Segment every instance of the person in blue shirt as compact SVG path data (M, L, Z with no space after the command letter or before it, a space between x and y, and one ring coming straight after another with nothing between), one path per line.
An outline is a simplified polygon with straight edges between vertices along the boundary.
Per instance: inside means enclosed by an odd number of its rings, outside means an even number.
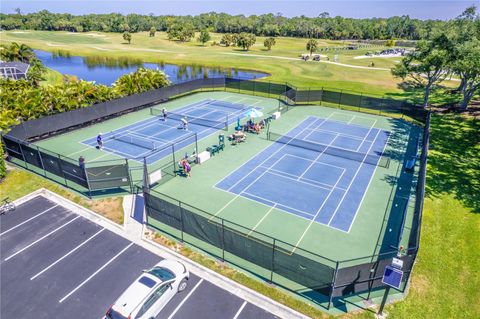
M99 149L103 149L103 143L102 136L101 134L103 133L99 133L96 139L98 146Z

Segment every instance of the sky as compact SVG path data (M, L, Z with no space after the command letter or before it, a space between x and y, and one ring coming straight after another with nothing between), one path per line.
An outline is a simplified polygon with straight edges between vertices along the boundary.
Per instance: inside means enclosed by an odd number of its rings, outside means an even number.
M473 5L480 6L480 0L472 0L468 1L460 0L423 0L419 1L411 0L373 0L369 1L353 0L255 0L169 0L76 0L2 0L0 4L0 13L13 13L15 8L20 8L23 13L35 12L46 9L53 12L77 14L100 13L107 13L116 12L126 14L130 13L164 15L168 14L177 15L193 15L212 11L246 15L270 13L279 13L287 17L305 15L313 18L323 12L328 12L332 16L338 16L357 18L384 17L407 15L413 18L446 20L458 16L467 7Z

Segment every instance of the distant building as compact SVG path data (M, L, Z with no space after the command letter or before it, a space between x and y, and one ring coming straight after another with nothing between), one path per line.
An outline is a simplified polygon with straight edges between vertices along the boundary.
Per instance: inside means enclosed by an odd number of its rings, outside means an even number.
M31 65L21 62L6 62L0 61L0 76L3 78L10 78L15 80L22 79L26 78L27 73L30 66Z

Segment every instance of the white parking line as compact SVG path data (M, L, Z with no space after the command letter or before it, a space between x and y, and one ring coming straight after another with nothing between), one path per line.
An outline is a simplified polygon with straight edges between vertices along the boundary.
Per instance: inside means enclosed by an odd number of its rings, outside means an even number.
M243 303L233 318L233 319L237 319L240 314L246 305L247 303L247 301L244 301Z
M67 257L80 248L99 234L106 229L104 228L102 228L102 229L90 237L79 245L63 256L51 264L35 275L30 278L30 280L32 280L36 278L55 265L65 258Z
M32 220L46 213L56 207L60 205L57 204L53 206L38 214L32 217L17 225L1 233L0 232L0 236L1 236L15 229Z
M189 293L180 303L170 315L167 319L169 319L173 318L173 317L185 302L193 293L203 281L205 279L201 279L194 287Z
M60 298L59 303L61 303L74 293L97 274L101 271L117 258L135 243L132 242L116 255L111 259L95 272L86 279L79 285L69 293L61 299Z
M52 234L68 225L77 219L81 217L82 216L78 216L74 218L61 226L57 228L45 235L28 245L5 259L3 260L6 261L7 261L17 255L34 245Z

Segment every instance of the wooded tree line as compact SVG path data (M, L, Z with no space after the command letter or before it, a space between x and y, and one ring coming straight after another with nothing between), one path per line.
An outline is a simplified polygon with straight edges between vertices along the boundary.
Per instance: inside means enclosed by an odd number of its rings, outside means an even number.
M210 12L194 16L171 16L150 14L146 15L133 14L123 15L119 13L79 15L52 13L45 10L34 13L22 14L18 8L15 14L0 14L0 27L5 30L20 29L83 32L95 31L108 32L132 32L149 31L151 35L155 31L166 31L174 25L198 32L206 29L211 32L226 33L251 33L257 36L285 36L309 38L342 39L404 39L417 40L427 38L433 29L442 27L447 22L438 20L425 20L413 19L408 16L399 16L387 18L354 19L337 16L332 18L325 12L313 18L303 16L288 18L278 14L253 15L249 16Z

